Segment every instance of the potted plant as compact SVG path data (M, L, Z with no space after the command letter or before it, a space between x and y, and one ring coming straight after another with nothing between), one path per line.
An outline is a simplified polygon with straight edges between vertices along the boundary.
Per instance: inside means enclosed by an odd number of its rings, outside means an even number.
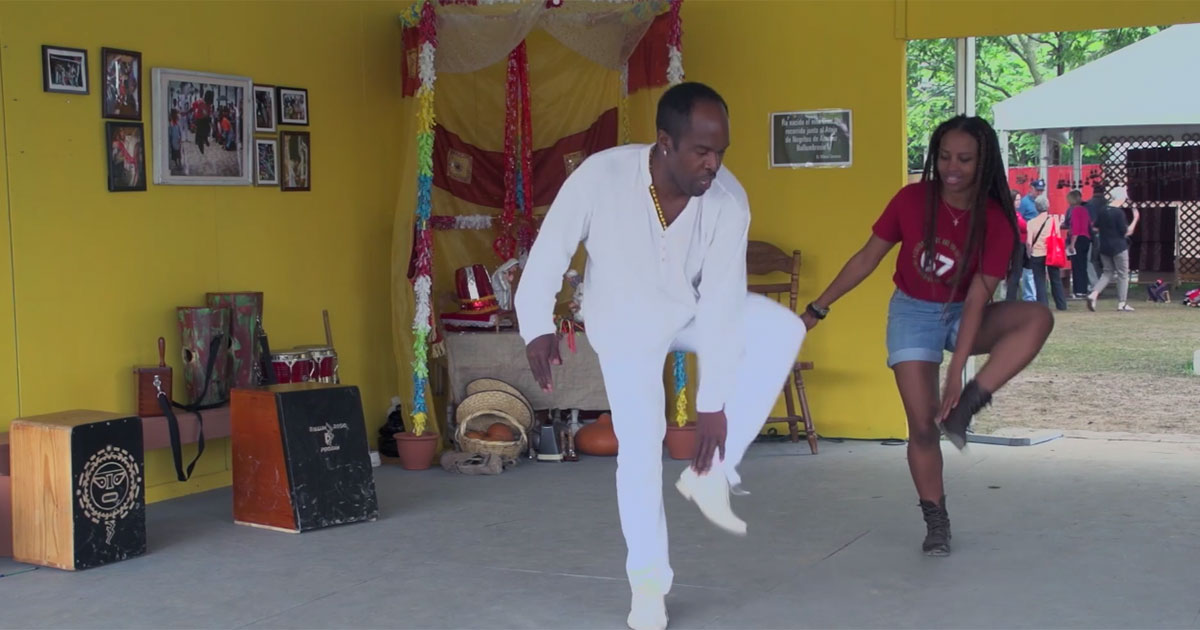
M394 434L396 440L398 456L402 468L406 470L426 470L432 465L436 451L438 434L426 431L427 414L419 411L411 415L410 419L412 426L412 432L398 432Z

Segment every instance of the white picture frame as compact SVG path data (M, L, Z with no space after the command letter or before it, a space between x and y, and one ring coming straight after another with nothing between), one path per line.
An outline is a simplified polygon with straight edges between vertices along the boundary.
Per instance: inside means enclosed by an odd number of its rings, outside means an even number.
M154 184L170 185L252 186L256 171L253 136L254 122L253 80L248 77L155 67L152 71L152 134L154 157ZM173 153L171 143L177 137L180 143L179 155ZM172 134L171 125L177 125L177 133ZM171 120L171 111L176 112L176 121Z
M280 166L277 140L273 138L267 139L255 138L256 185L261 186L279 186L280 182L279 170Z

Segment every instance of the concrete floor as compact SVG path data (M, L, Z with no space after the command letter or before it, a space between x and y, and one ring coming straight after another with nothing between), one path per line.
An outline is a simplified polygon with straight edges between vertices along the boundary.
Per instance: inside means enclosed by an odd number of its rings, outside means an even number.
M820 456L809 456L805 445L753 445L742 471L751 496L735 498L735 509L750 523L749 536L741 540L716 531L668 485L666 495L676 586L667 600L673 628L1200 628L1200 444L1062 439L1029 448L972 444L966 456L945 445L954 552L949 558L927 558L918 552L924 529L906 467L904 445L822 441ZM149 553L137 559L76 573L44 568L0 578L0 627L25 628L623 628L629 600L613 485L614 459L588 457L576 464L525 463L497 477L462 477L440 471L408 472L390 466L376 469L382 517L377 521L294 535L232 525L228 488L152 505L148 509ZM5 560L0 574L29 568ZM667 460L668 481L685 465Z

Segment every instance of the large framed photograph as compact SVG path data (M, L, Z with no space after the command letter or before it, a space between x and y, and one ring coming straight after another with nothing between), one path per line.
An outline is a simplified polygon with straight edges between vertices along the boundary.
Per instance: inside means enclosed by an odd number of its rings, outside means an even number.
M140 52L107 48L102 48L101 54L102 74L102 118L130 120L142 120L142 58Z
M135 191L146 191L146 181L144 129L142 122L121 122L105 121L105 134L108 159L108 190L112 192Z
M255 139L257 163L256 170L256 183L260 186L279 186L279 173L278 146L276 139Z
M87 59L87 51L82 49L43 45L42 50L43 76L43 88L45 92L53 92L75 94L89 94Z
M173 185L252 185L255 172L254 147L252 136L254 121L249 117L254 110L251 78L155 67L152 71L152 91L154 159L154 183Z
M302 88L279 87L279 123L289 125L309 125L309 113L307 99L307 90Z
M277 129L276 119L277 113L275 86L255 84L254 88L255 120L255 132L275 133Z
M311 184L311 153L310 136L309 132L283 131L280 135L280 163L281 189L285 191L309 191Z

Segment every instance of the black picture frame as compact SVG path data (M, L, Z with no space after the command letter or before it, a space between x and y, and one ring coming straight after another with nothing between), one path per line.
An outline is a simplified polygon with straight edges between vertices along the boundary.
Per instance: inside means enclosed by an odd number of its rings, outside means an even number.
M105 140L108 192L146 191L147 187L145 136L145 131L143 122L105 121ZM131 131L135 139L132 143L127 140ZM130 170L131 164L134 170Z
M101 118L142 121L144 76L141 52L105 47L101 51ZM126 68L120 64L130 64Z
M90 93L88 69L88 51L83 49L51 45L42 45L43 85L44 92L86 95Z
M309 122L309 106L307 89L280 86L277 88L278 118L278 125L300 125L307 126ZM297 98L300 104L298 109L293 104Z
M282 191L311 191L311 142L310 133L305 131L281 131L278 153L279 175L279 184Z

